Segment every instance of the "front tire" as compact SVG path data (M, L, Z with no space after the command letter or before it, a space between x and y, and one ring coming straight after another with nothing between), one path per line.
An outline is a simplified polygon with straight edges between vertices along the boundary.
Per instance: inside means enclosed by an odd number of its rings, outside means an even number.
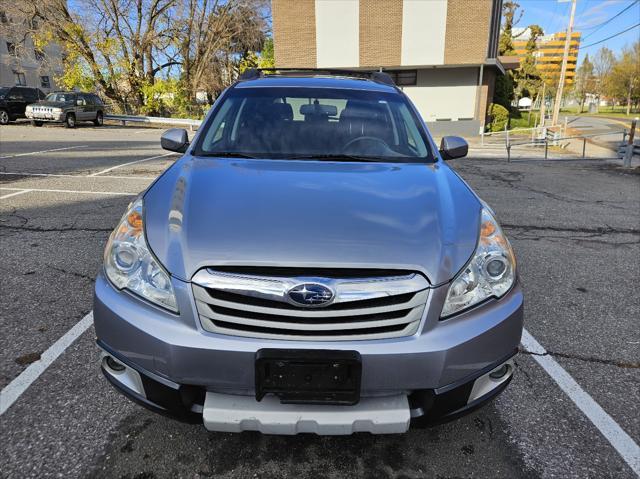
M71 113L69 113L66 117L65 122L64 124L66 128L75 128L76 126L76 119L75 114Z
M95 120L94 121L94 125L97 127L102 126L103 124L104 119L103 114L102 112L97 112L97 115Z
M7 110L1 109L0 110L0 125L6 125L9 123L10 119L9 115Z
M32 120L31 123L32 126L37 127L41 127L43 124L43 122L41 121Z

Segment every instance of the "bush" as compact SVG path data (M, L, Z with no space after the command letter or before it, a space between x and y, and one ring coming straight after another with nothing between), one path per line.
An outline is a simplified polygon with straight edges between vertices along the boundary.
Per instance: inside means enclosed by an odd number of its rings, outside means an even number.
M509 111L501 105L492 103L489 108L489 114L491 121L489 128L490 132L495 132L504 130L509 120Z

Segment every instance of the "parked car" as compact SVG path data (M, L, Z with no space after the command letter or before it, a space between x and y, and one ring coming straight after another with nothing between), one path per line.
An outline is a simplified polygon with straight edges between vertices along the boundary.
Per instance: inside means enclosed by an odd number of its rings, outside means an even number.
M461 137L444 137L439 150L409 98L383 73L355 76L317 72L283 72L265 76L251 69L221 95L190 143L186 130L170 129L161 136L163 148L184 154L130 205L108 241L103 267L95 283L94 320L103 374L121 393L152 410L219 431L255 430L272 434L402 433L411 426L430 426L466 414L495 397L509 384L523 325L523 299L513 251L491 208L447 165L446 160L465 156L469 147Z
M72 92L58 92L50 93L43 101L26 106L26 117L30 119L33 126L42 126L44 122L64 123L65 127L71 128L75 128L78 122L85 121L89 121L93 122L95 126L102 126L105 112L105 106L101 99L96 95L92 93L82 93L70 91Z
M45 98L45 94L40 89L31 87L19 86L11 87L0 87L0 124L5 125L14 120L25 117L25 111L28 104L33 103Z

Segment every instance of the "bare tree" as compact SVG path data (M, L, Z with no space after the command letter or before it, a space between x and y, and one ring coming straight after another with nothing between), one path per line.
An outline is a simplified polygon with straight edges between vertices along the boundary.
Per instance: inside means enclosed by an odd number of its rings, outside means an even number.
M615 55L611 50L603 46L596 54L593 59L593 70L596 81L597 107L599 106L600 100L607 92L611 72L615 63Z
M76 0L72 3L62 0L21 0L10 5L8 0L1 0L14 15L31 20L22 23L23 34L60 44L65 51L66 65L64 82L69 86L90 84L126 110L129 105L138 110L144 105L146 92L160 76L178 78L181 90L192 103L198 91L205 91L211 100L234 79L240 59L250 51L260 49L268 30L269 0Z
M249 51L260 49L265 39L267 30L268 2L264 0L187 0L187 8L183 9L179 22L177 47L182 61L182 78L191 94L195 95L197 91L206 92L210 100L221 92L235 77L240 60Z

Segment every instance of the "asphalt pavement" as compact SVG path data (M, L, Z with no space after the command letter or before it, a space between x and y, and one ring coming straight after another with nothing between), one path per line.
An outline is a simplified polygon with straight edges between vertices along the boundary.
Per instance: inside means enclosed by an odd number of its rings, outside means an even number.
M640 441L640 297L637 286L640 275L640 171L623 169L614 162L595 160L519 160L507 163L503 155L472 154L451 164L496 212L516 250L526 300L525 325L528 335L516 362L517 370L511 385L495 402L456 422L394 436L319 437L308 435L289 437L265 436L256 433L228 434L207 432L201 425L187 425L150 413L116 393L100 374L91 318L93 280L100 267L104 244L130 200L178 157L159 149L160 129L83 126L74 130L13 124L0 127L0 387L5 393L30 376L33 381L0 417L0 478L85 477L124 478L207 477L236 478L443 477L544 477L636 477L632 467L640 468L638 448Z

